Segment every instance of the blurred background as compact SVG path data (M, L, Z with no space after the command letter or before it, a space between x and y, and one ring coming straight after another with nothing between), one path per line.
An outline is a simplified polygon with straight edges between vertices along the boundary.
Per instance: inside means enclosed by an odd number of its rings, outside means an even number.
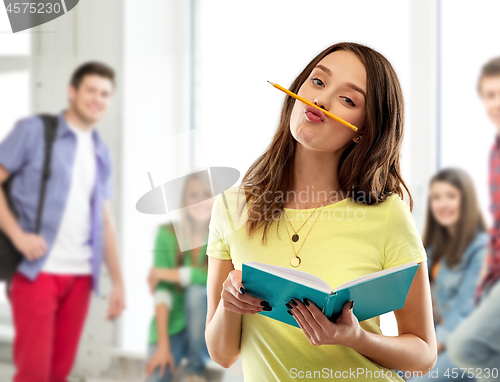
M500 3L494 0L361 0L353 1L319 0L315 1L281 0L266 1L196 0L84 0L65 15L38 27L13 34L5 11L0 11L0 140L8 133L19 118L38 112L59 112L67 106L67 84L74 67L88 60L100 60L113 67L117 74L117 87L110 109L97 127L112 154L114 193L112 205L118 232L120 258L125 279L127 308L116 323L104 320L110 283L105 268L102 273L103 296L93 299L73 373L74 381L140 380L137 369L144 358L149 324L154 305L146 280L151 265L154 238L158 225L169 221L169 215L143 215L135 209L137 200L151 189L148 172L156 185L185 175L195 168L226 166L238 169L242 177L250 165L266 148L276 128L284 95L269 85L267 79L287 87L308 62L325 47L340 41L351 41L368 45L386 56L394 67L402 84L406 108L406 128L402 157L403 173L414 198L413 216L421 233L425 220L429 180L436 171L447 166L457 166L467 171L474 181L482 211L489 225L488 154L497 129L488 118L475 88L482 64L500 54L498 42L498 18ZM0 380L7 380L12 372L10 350L13 333L10 309L0 284ZM397 325L392 313L381 316L384 335L397 335ZM224 373L225 380L241 381L240 361Z

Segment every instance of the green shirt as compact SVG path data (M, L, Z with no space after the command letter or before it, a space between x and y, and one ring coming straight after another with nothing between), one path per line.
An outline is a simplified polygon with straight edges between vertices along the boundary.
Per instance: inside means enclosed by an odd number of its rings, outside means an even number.
M158 231L155 242L154 255L154 267L159 268L175 268L175 263L178 246L177 238L174 233L168 230L165 226L161 226ZM186 321L184 305L184 290L179 291L175 283L162 281L156 286L156 291L161 290L171 291L172 297L172 305L169 310L168 327L168 335L171 336L180 332L186 327ZM206 257L206 250L207 246L206 244L200 248L198 257L197 266L192 266L192 254L191 250L184 252L183 265L191 267L191 273L190 284L197 284L206 285L207 279L207 272L202 264ZM152 344L158 342L158 337L156 321L156 316L153 316L150 324L148 344Z

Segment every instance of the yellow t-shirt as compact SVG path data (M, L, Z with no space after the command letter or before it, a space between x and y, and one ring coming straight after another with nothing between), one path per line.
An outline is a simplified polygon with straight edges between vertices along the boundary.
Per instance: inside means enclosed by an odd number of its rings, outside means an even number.
M300 266L296 269L310 273L324 280L334 289L344 283L361 276L414 261L418 263L428 259L408 206L397 194L393 194L383 202L370 205L358 203L349 198L340 201L320 208L298 232L300 239L293 245L301 260ZM362 381L403 381L394 370L379 365L351 348L340 345L313 346L300 329L259 314L241 316L242 322L241 355L245 382L280 382L301 379L312 381L355 379ZM217 196L213 206L207 250L207 255L222 259L232 260L235 270L241 270L244 262L253 261L292 268L290 261L294 255L291 238L286 229L293 235L291 224L297 231L315 209L298 210L285 208L286 215L276 214L271 228L268 232L267 245L261 243L263 227L258 228L252 237L248 237L244 223L249 203L245 205L243 192L238 194L236 185ZM364 330L382 335L378 316L359 323ZM240 218L237 213L243 205L245 206ZM235 204L239 194L239 205Z

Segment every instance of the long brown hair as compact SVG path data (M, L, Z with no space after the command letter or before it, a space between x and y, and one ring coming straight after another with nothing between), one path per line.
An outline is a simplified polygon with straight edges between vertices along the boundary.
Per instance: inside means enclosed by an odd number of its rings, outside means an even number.
M181 252L180 245L179 243L184 243L183 247L188 247L191 242L193 222L191 217L186 209L187 205L186 198L189 185L190 187L190 182L194 180L201 180L210 191L210 184L206 184L206 179L197 172L186 175L181 194L181 198L179 214L180 213L179 222L175 223L176 231L174 228L174 223L170 222L162 226L177 237L176 244L175 269L183 265L184 258L188 251ZM200 264L206 271L208 268L208 256L204 256L204 261ZM206 230L203 230L208 233L209 220L206 223ZM198 253L196 260L199 258Z
M442 257L446 257L446 263L449 268L452 268L461 262L463 254L467 247L474 239L477 233L482 231L486 231L487 227L480 209L472 180L466 172L458 168L447 168L441 170L433 176L430 182L430 186L437 181L445 182L453 186L459 190L461 196L460 215L457 225L455 237L451 237L446 227L437 222L431 209L431 197L429 196L427 204L427 215L423 238L423 243L426 250L433 246L431 257L435 265Z
M343 152L337 169L340 191L360 203L373 204L384 200L393 193L397 193L404 201L403 186L409 195L411 212L413 208L412 197L401 175L400 164L400 154L403 136L404 114L404 105L401 87L394 69L386 58L371 48L355 43L342 42L330 46L317 55L302 71L289 88L292 92L297 93L316 65L327 55L339 50L355 53L364 65L367 76L367 91L366 100L367 124L358 131L364 131L364 139L357 143L352 142ZM297 143L290 132L290 120L295 101L293 97L287 95L284 101L277 130L267 150L250 166L239 187L245 189L245 197L247 202L255 195L255 199L248 209L248 219L246 223L247 234L251 235L264 223L262 242L266 242L267 232L274 221L273 217L276 211L281 212L282 202L273 195L288 193L293 186L294 176L293 162ZM273 194L271 202L263 196Z

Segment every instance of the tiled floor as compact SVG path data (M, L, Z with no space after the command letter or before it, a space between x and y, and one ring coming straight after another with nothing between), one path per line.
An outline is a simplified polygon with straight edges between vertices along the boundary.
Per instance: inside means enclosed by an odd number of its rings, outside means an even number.
M241 359L240 357L230 368L226 369L223 368L219 365L212 361L210 362L211 364L207 366L208 371L206 372L207 382L243 382L242 366ZM183 366L181 366L182 370L179 370L179 375L177 375L173 382L184 382L186 378L183 372Z
M216 364L211 364L209 373L207 371L208 382L243 382L241 358L233 365L227 369L222 368ZM0 381L5 382L10 381L14 372L14 367L10 364L4 364L0 363ZM90 378L84 382L118 382L112 379ZM179 375L173 382L184 382L185 380L184 376ZM145 382L139 380L136 382Z
M0 381L4 382L11 381L14 374L14 367L10 364L0 363Z

